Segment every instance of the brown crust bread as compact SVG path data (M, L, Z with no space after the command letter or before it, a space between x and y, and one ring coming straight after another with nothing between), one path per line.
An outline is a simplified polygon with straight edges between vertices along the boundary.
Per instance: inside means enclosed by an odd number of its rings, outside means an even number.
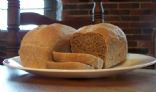
M57 52L53 51L53 55L51 56L53 56L53 60L57 62L70 62L68 61L74 62L78 62L86 64L91 66L95 68L96 69L102 69L103 65L103 60L100 58L90 54L80 53L69 53Z
M99 24L84 26L78 29L78 32L74 33L71 39L70 40L72 52L77 53L85 53L90 54L101 57L104 61L104 67L102 68L109 68L114 66L124 61L125 61L127 54L128 49L126 36L125 35L124 33L119 27L112 24L106 23L99 23Z
M20 48L19 50L19 54L22 62L21 62L23 66L27 67L38 68L46 68L46 62L47 62L53 59L52 58L51 54L53 50L57 51L70 52L70 45L69 40L71 36L71 35L77 30L73 28L62 24L54 23L55 24L47 25L43 25L39 27L34 29L34 30L27 32L27 33L23 38L21 42Z
M25 67L38 68L59 69L95 69L108 68L118 64L122 62L126 59L127 51L127 40L125 35L122 30L118 27L114 25L107 23L103 23L92 25L84 26L77 30L71 27L62 24L54 23L55 24L47 25L42 25L27 33L23 38L20 46L19 53L21 60L21 64Z

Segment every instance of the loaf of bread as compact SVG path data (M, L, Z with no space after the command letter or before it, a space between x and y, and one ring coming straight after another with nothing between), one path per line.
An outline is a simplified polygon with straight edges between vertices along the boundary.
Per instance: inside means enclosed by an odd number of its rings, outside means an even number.
M78 32L74 33L71 39L70 40L71 45L71 49L73 53L85 53L94 55L103 59L104 61L103 69L104 68L109 68L114 66L124 61L125 61L127 54L128 49L127 48L127 41L126 37L124 33L119 27L112 24L106 23L99 23L99 24L84 26L78 29Z
M34 30L27 32L25 36L23 38L21 42L20 48L19 50L19 54L22 62L21 62L23 66L27 67L36 68L46 68L47 64L47 62L52 61L52 57L51 55L52 51L70 52L71 52L69 38L70 40L71 35L77 30L73 28L68 26L56 23L49 25L43 25L34 29Z
M55 23L54 24L46 25L42 25L38 27L33 30L26 33L21 42L19 53L21 60L21 64L25 67L38 68L59 69L94 69L109 68L114 66L122 62L126 59L127 51L127 40L125 35L122 30L118 27L114 25L107 23L103 23L92 25L84 26L80 28L77 30L69 26L61 24Z
M102 69L103 65L103 60L100 58L90 54L80 53L69 53L55 52L54 50L52 57L53 55L53 60L59 62L78 62L89 65L96 69Z

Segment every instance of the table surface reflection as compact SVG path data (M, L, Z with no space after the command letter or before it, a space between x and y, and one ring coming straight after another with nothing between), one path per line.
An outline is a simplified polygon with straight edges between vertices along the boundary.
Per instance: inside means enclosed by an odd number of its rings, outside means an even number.
M17 70L8 68L4 66L0 66L0 71L1 75L0 80L0 89L4 92L156 92L156 70L144 69L138 69L121 75L117 75L109 77L98 78L86 79L79 79L51 78L43 77L31 74L28 73L21 70Z

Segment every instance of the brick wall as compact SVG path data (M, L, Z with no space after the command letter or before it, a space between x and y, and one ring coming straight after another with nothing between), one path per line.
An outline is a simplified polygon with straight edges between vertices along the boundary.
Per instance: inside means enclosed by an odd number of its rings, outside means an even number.
M109 22L114 24L117 25L122 28L125 33L126 33L128 41L129 49L130 52L133 52L146 54L154 56L154 42L152 38L152 34L154 30L155 27L156 29L156 0L103 0L104 14L105 22ZM81 17L91 18L91 12L92 6L93 4L88 0L88 2L83 2L79 0L72 0L72 2L69 0L63 0L64 2L64 15L70 16Z

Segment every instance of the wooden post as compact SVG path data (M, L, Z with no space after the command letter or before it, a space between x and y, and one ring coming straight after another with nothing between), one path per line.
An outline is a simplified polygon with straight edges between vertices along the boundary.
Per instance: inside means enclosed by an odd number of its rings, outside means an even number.
M7 30L8 30L7 41L6 53L7 57L6 55L7 58L10 57L18 55L17 53L18 51L18 45L19 47L18 38L18 34L20 22L20 13L19 8L20 10L20 4L19 0L8 0L8 9L7 14L8 12L7 20L8 18L7 25L8 25Z

